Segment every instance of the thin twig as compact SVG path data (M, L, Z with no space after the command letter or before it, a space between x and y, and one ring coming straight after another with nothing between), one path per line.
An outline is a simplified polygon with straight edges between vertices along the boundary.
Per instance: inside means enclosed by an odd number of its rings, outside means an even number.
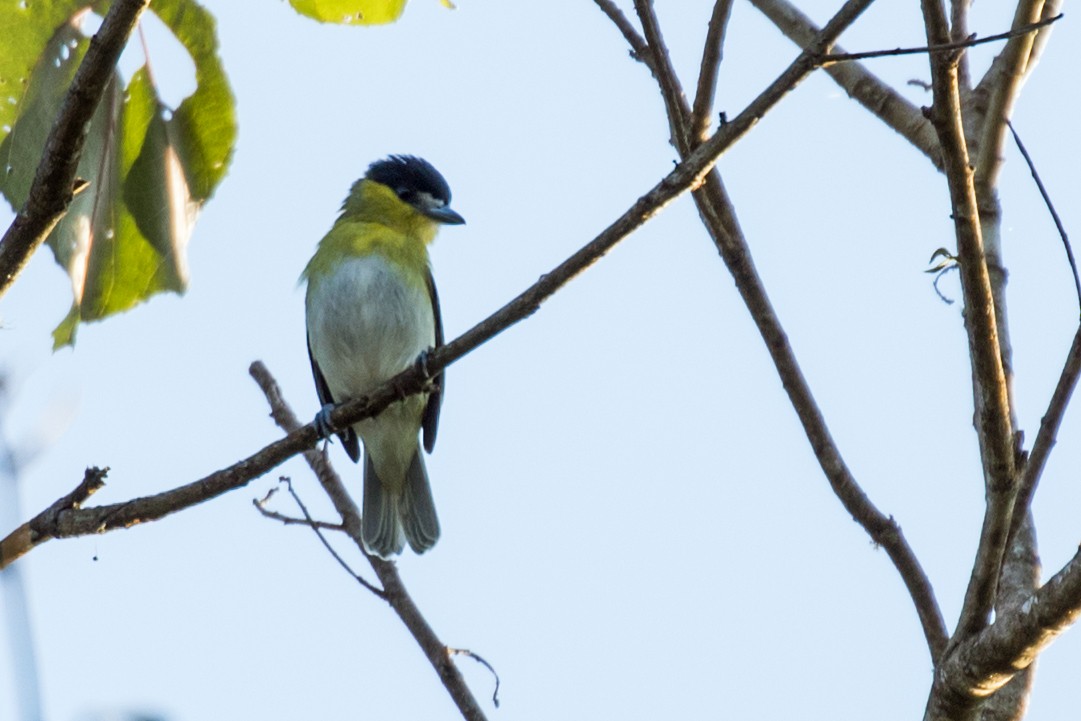
M67 211L77 187L76 171L90 122L113 75L117 61L132 31L150 0L118 0L112 4L76 72L48 138L26 202L0 241L0 296L6 293L29 259Z
M929 160L936 169L941 170L942 164L937 136L931 124L917 107L858 62L832 63L823 69L846 93L887 126L907 140ZM787 0L750 0L751 4L766 16L780 31L801 48L807 48L819 31L819 27L806 15ZM833 47L837 53L845 52L838 44Z
M350 566L337 552L325 537L317 524L312 518L306 507L293 487L291 479L283 477L279 480L285 483L287 490L300 509L305 519L326 549L342 568L361 585L377 596L385 600L387 595L384 590L376 586L354 571ZM345 530L343 526L338 526L336 530Z
M972 0L951 0L950 15L950 39L954 42L963 42L970 37L968 30L968 22L969 10ZM968 53L959 58L958 71L958 79L959 89L963 96L971 89L968 65Z
M1007 125L1019 150L1025 161L1057 229L1063 244L1072 273L1079 304L1079 312L1081 312L1081 280L1078 275L1078 271L1075 259L1069 240L1067 232L1044 185L1032 159L1011 121L1007 120Z
M612 0L595 0L596 4L621 32L631 48L631 54L633 58L642 62L652 69L652 59L649 55L647 43L633 26L623 13Z
M277 492L277 488L271 488L262 499L253 499L252 503L262 516L271 520L279 521L284 525L299 525L307 527L314 527L325 530L338 531L344 531L342 524L290 516L268 509L267 505L271 499Z
M723 58L723 49L726 31L733 4L732 0L716 0L712 14L709 22L701 60L698 81L694 99L691 124L689 134L693 142L699 142L707 137L716 92L719 69Z
M464 655L486 667L493 677L495 682L495 687L493 692L492 699L494 705L497 709L500 704L498 697L501 682L498 674L495 669L491 664L478 654L468 649L450 648L448 647L447 651L450 656L459 655Z
M685 158L695 146L689 132L689 124L691 113L684 91L672 67L653 6L652 0L634 0L634 6L639 17L653 62L650 67L661 89L672 135L672 144L679 152Z
M946 42L939 44L907 48L902 48L854 53L832 53L819 56L820 64L824 67L833 63L848 62L873 58L898 56L916 54L932 54L947 53L976 46L987 43L1010 39L1014 37L1026 35L1055 22L1062 18L1063 14L1040 20L1010 31L980 38L973 34L965 40L957 42Z
M1058 431L1081 373L1081 326L1075 335L1060 377L1041 423L1020 479L1015 503L1014 520L1011 530L1011 537L1016 534L1017 528L1031 505L1034 494L1052 449L1055 444Z

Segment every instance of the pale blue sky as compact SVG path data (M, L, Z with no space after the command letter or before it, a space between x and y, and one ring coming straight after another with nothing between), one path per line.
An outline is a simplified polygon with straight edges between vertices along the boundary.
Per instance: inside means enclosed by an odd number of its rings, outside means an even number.
M490 707L491 676L467 659L459 664L492 719L695 718L913 719L922 714L931 666L914 610L888 558L844 512L818 469L753 324L688 200L683 198L520 324L450 368L437 449L427 462L445 532L433 553L402 558L402 576L443 641L485 655L502 676L501 710ZM326 27L298 17L283 3L216 2L222 53L237 98L240 136L231 172L204 211L190 246L192 285L186 297L162 296L124 316L80 330L76 349L51 354L49 333L68 309L68 281L43 251L3 301L0 361L14 372L20 395L5 430L23 439L43 414L70 415L70 424L24 475L24 514L36 512L75 486L88 464L112 467L102 504L163 490L211 473L279 437L246 367L263 359L302 418L318 410L306 355L298 275L349 187L372 160L395 151L423 155L444 172L467 226L444 229L431 252L449 338L471 327L595 235L673 166L662 105L649 73L628 58L624 41L591 2L491 3L463 0L450 12L433 0L414 0L397 25L373 29ZM803 84L721 161L721 167L762 276L845 459L880 509L897 517L931 578L952 628L967 579L983 507L960 308L939 302L923 270L933 250L953 244L945 184L927 162L820 74ZM217 719L450 719L457 712L421 653L388 607L345 576L310 532L265 521L250 506L286 473L321 517L329 509L302 463L293 461L248 488L152 525L98 537L50 542L24 559L49 721L76 721L103 710L151 710L178 721ZM1077 306L1061 243L1013 146L1002 178L1020 426L1033 438L1077 324ZM1014 118L1068 227L1077 231L1080 38L1067 17L1026 89ZM1070 412L1034 503L1046 575L1075 553L1081 521L1081 426ZM795 56L795 49L755 9L739 1L734 11L717 107L734 115ZM1063 719L1075 710L1081 635L1071 630L1041 660L1029 719ZM849 51L923 44L918 4L882 0L841 40ZM666 38L690 88L712 2L658 3ZM905 80L928 77L925 58L875 60L871 68L919 105L930 100ZM186 88L183 74L151 32L157 77ZM0 637L0 720L12 717L10 660ZM971 27L984 35L1007 28L1008 14L980 5ZM353 489L359 491L360 471L335 444L330 455ZM835 5L817 0L805 10L824 21ZM996 50L973 52L981 70ZM941 288L957 298L955 274Z

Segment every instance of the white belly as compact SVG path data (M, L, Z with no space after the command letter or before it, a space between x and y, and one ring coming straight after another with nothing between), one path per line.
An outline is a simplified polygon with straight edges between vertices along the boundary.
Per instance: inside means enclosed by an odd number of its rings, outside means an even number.
M364 395L414 363L421 352L435 344L434 314L426 286L404 282L381 255L347 260L328 276L309 280L306 300L308 335L312 353L324 376L333 399L337 402ZM417 436L427 396L421 394L394 404L376 418L355 425L382 478L404 476L404 468L399 472L397 466L409 463L416 448ZM395 468L378 468L389 464Z

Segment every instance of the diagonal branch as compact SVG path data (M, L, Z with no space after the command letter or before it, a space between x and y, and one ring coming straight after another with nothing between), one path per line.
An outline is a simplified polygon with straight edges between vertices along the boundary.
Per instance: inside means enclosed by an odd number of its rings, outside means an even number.
M373 416L404 396L421 392L446 367L511 326L534 314L541 304L687 189L699 185L718 157L742 137L814 68L813 53L805 52L736 117L720 129L596 237L514 299L456 339L430 353L423 367L415 366L395 376L370 395L340 404L329 414L333 426L343 427ZM0 569L49 539L88 535L156 520L243 486L297 454L316 445L319 435L312 422L248 457L202 479L159 494L111 505L63 511L39 533L12 535L2 541L5 554L0 558ZM823 31L822 40L813 50L820 52L871 0L850 0L834 22Z
M1021 522L1031 505L1033 497L1051 450L1055 444L1057 433L1074 390L1081 375L1081 326L1074 337L1066 362L1047 409L1043 416L1041 424L1021 476L1018 486L1015 504L1015 514L1011 536L1015 534Z
M938 170L942 165L937 136L932 125L922 114L919 109L859 63L849 62L828 65L824 70L846 93L924 154ZM801 48L807 48L819 30L810 18L786 0L749 0L752 4L772 22L791 40ZM834 52L841 53L843 49L835 45Z
M365 550L362 541L360 513L335 471L324 454L311 450L305 453L305 458L342 518L345 532L352 539L363 556L368 560L380 581L382 588L377 589L346 566L347 570L359 581L387 602L403 622L425 654L464 718L470 721L484 721L485 715L452 660L452 650L442 643L419 610L402 581L394 563L368 554ZM272 416L279 427L289 435L301 429L299 421L284 400L277 382L262 363L254 362L249 371L263 391L272 409ZM343 561L335 556L343 566Z
M764 340L823 471L842 504L865 529L877 544L885 548L910 593L920 619L932 657L937 659L947 644L947 633L931 584L895 521L880 512L861 489L844 462L805 379L755 268L749 249L718 171L714 168L693 195L704 223L729 270ZM640 54L657 79L665 100L672 133L683 156L695 147L688 128L675 125L686 116L684 95L670 61L649 0L635 0L648 44L649 55ZM824 40L808 42L808 53L826 45Z
M0 241L0 297L6 292L32 256L66 212L75 193L76 171L89 125L128 38L150 0L117 0L110 8L99 30L92 39L86 54L77 70L49 136L26 203Z

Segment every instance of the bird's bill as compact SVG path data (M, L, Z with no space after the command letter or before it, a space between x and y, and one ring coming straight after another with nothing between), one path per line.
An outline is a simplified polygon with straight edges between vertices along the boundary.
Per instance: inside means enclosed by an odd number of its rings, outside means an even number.
M462 216L450 208L445 206L421 209L421 212L427 217L440 223L452 225L463 224L466 222Z

